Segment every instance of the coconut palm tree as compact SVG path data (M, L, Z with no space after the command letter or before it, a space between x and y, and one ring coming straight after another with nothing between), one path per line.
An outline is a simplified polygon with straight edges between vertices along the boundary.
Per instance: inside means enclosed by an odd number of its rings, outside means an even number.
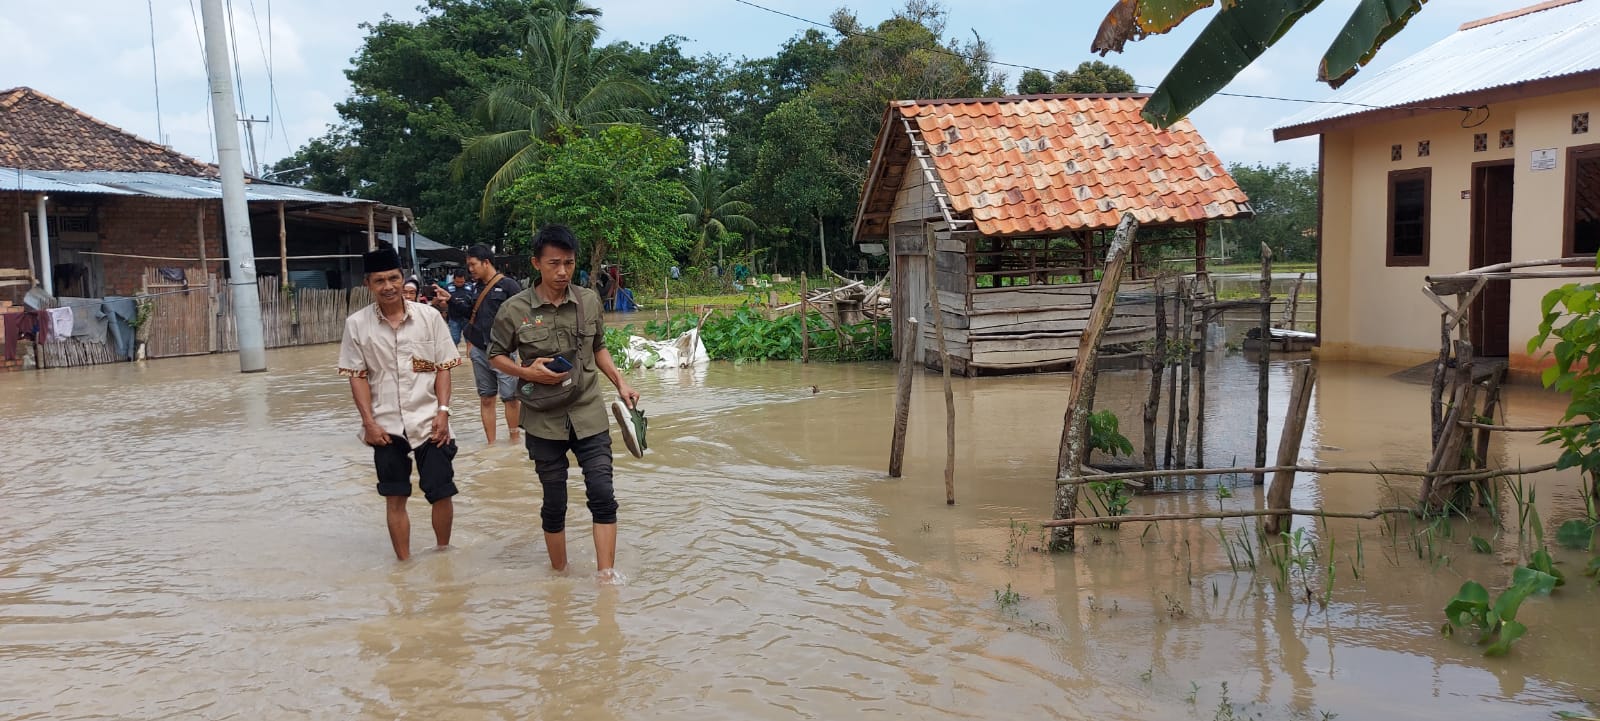
M691 265L703 267L708 243L715 243L718 250L718 266L723 263L721 238L729 231L744 233L754 232L758 226L748 215L754 212L754 206L742 199L747 187L743 184L725 187L726 171L714 164L702 164L690 169L683 182L686 200L683 213L679 216L690 232L696 234L697 239L692 252Z
M619 50L594 47L601 29L596 20L602 11L581 0L541 0L534 8L535 23L527 35L524 54L529 69L525 77L504 79L492 87L483 100L482 113L492 132L467 139L453 167L461 175L470 167L496 168L485 185L480 211L487 216L498 193L531 168L543 143L559 143L563 132L582 133L621 123L641 123L649 118L644 109L654 101L653 94L643 82L625 71L625 57Z

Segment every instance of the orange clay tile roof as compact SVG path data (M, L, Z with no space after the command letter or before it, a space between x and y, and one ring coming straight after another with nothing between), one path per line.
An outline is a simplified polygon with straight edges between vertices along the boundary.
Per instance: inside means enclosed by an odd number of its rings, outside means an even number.
M1248 198L1187 119L1160 131L1140 118L1146 96L1077 96L1045 95L986 99L895 101L887 111L858 217L857 236L880 237L887 234L887 220L902 179L921 172L900 119L909 119L924 139L933 165L956 218L971 218L981 233L992 236L1036 235L1117 227L1122 212L1130 212L1144 225L1162 225L1249 216Z
M0 91L0 166L36 170L155 172L191 176L216 176L212 166L110 125L50 96L26 87Z

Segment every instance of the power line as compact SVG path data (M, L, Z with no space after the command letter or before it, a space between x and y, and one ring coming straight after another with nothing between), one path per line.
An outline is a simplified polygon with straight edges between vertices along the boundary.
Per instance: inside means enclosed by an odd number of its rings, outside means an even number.
M189 0L194 28L202 66L209 68L205 56L204 40L201 36L201 22L193 0ZM214 121L210 112L203 113L207 119L206 125L208 133L208 148L214 162L217 158L216 151ZM208 112L210 107L210 92L208 87L206 93L206 105Z
M265 43L255 0L249 0L252 18L257 35L257 44L266 67L269 84L269 109L279 113L281 123L281 108L279 108L275 89L275 80L272 59L268 47ZM269 139L275 131L273 123L268 123L269 133ZM270 4L269 9L268 34L271 30Z
M1470 111L1475 108L1460 106L1389 106L1343 101L1302 99L1240 93L1218 92L1213 95L1248 99L1317 104L1343 105L1373 109L1394 108L1433 110L1455 110ZM770 13L833 31L843 35L867 38L887 43L893 41L880 35L863 31L841 29L827 23L781 11L746 0L732 0L737 3ZM975 62L1040 72L1049 75L1070 72L1065 70L1053 71L1033 66L1002 61L953 51L936 44L929 51ZM1154 90L1155 86L1135 84L1136 88Z
M237 99L240 117L251 117L247 109L245 88L242 77L242 69L239 57L237 38L237 32L234 20L233 0L227 0L226 6L227 20L226 27L232 51L232 55L237 87Z
M267 36L269 75L269 82L273 83L273 110L284 124L285 130L279 134L283 141L286 153L292 154L293 150L287 132L287 122L275 92L275 82L274 78L275 58L273 41L272 0L266 0L268 21Z
M151 42L153 79L154 83L157 130L157 142L166 146L162 124L162 114L160 104L160 95L159 76L153 8L153 0L147 0L147 8L149 16L149 22Z

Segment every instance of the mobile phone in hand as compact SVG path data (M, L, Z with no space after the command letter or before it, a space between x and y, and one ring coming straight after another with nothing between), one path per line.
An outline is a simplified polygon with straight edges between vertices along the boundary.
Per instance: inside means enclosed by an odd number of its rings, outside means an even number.
M553 373L565 373L573 370L573 365L561 355L557 355L551 360L546 362L545 367Z

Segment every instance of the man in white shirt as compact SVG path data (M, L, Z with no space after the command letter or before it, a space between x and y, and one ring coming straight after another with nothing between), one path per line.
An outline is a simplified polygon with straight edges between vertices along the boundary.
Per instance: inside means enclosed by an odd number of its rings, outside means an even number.
M448 546L453 518L453 497L458 492L453 480L453 461L457 448L449 426L451 385L450 369L463 362L442 315L429 307L405 300L398 256L393 250L379 250L364 255L365 284L376 302L347 317L338 363L340 374L349 378L353 398L362 421L361 441L373 448L378 493L385 497L388 530L396 557L403 561L410 557L410 524L405 505L411 493L411 469L413 456L418 469L419 485L432 508L432 524L439 547Z

